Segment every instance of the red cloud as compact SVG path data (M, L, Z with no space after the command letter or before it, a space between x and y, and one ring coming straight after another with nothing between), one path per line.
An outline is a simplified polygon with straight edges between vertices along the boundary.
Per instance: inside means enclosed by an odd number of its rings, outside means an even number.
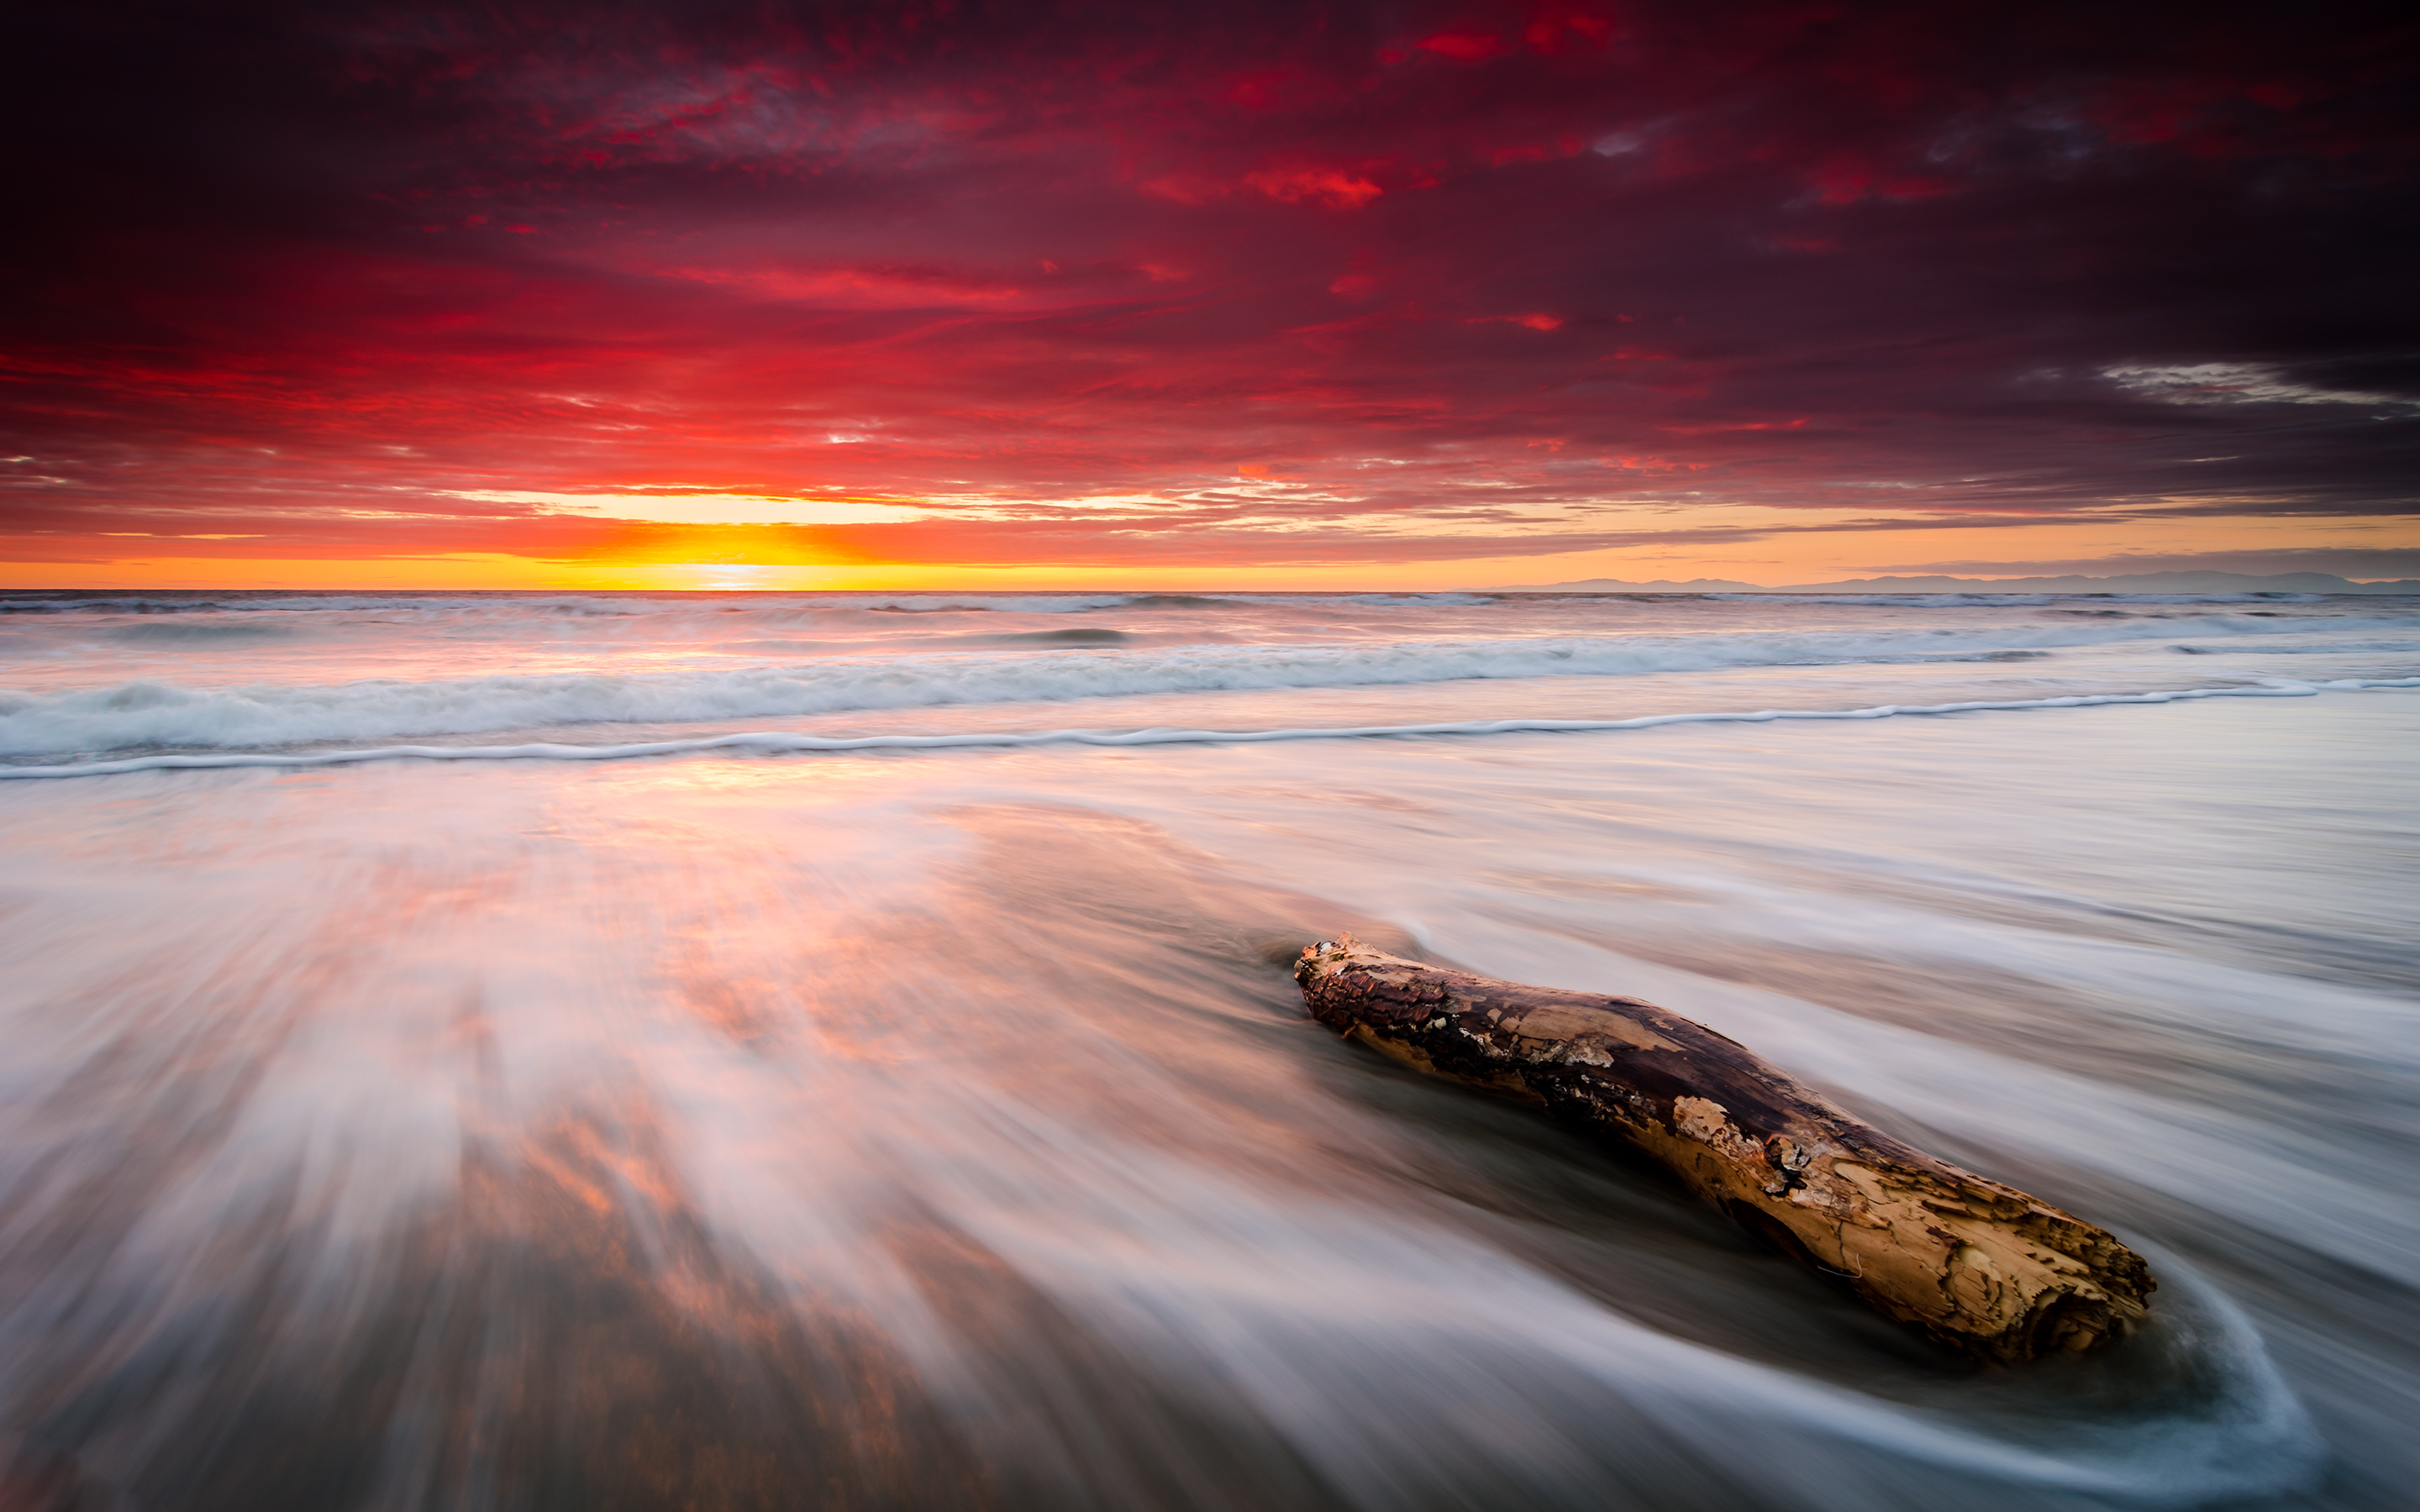
M1512 49L1500 35L1469 29L1454 29L1437 33L1419 39L1414 45L1419 49L1458 61L1471 62L1486 60L1509 53Z
M1845 205L1869 197L1900 200L1926 198L1949 192L1953 185L1939 177L1888 172L1875 162L1854 154L1841 153L1831 156L1816 165L1808 177L1825 205Z
M1385 193L1379 185L1365 177L1332 168L1298 167L1252 171L1245 176L1245 182L1274 198L1292 203L1314 199L1339 208L1358 208Z
M1668 424L1657 426L1659 430L1674 435L1698 436L1733 432L1752 432L1775 430L1799 430L1807 427L1811 417L1802 417L1787 422L1715 423L1690 424Z
M1551 142L1533 142L1495 148L1489 152L1490 166L1500 166L1514 162L1536 162L1575 156L1585 148L1585 143L1575 133L1566 133Z
M1559 8L1542 8L1523 29L1523 40L1535 52L1550 55L1560 54L1575 39L1585 46L1602 48L1607 44L1615 30L1611 17L1592 12L1563 11Z
M1563 316L1545 313L1532 313L1513 316L1466 317L1465 324L1509 323L1540 332L1551 332L1559 329L1566 323Z

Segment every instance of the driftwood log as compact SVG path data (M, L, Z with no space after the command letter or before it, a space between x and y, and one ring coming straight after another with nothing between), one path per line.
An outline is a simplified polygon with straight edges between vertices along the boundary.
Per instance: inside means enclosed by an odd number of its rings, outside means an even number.
M2142 1258L2105 1231L2009 1187L1931 1157L1857 1120L1726 1037L1638 999L1545 989L1450 971L1384 954L1346 935L1306 948L1294 971L1314 1017L1421 1071L1511 1094L1622 1138L1670 1169L1688 1186L1779 1248L1847 1281L1871 1306L1972 1357L2009 1364L2061 1350L2082 1352L2123 1336L2143 1319L2153 1282Z

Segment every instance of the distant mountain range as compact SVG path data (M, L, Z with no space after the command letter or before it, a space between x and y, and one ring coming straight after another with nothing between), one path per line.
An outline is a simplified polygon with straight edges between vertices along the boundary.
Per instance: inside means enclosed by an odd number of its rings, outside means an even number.
M1919 594L2142 594L2251 593L2420 594L2420 579L2361 582L2328 574L2309 572L2272 575L2250 575L2213 571L2191 571L2100 577L2070 576L1988 579L1942 576L1872 578L1821 583L1773 586L1718 579L1633 581L1605 579L1496 588L1487 592L1586 593Z

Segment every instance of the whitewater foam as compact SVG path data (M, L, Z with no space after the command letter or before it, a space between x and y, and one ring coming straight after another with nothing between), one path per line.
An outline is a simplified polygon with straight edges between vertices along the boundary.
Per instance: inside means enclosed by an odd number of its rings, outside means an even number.
M616 722L673 723L985 703L1045 702L1143 695L1419 685L1465 680L1631 675L1757 668L2004 660L2022 654L2175 639L2272 639L2303 631L2301 622L2200 616L2181 621L2054 623L1868 633L1823 631L1713 633L1332 644L1202 644L1118 651L1045 650L988 656L923 654L658 672L528 674L410 681L375 679L334 684L198 687L152 679L52 693L0 693L0 752L23 758L154 747L234 748ZM2366 629L2420 623L2366 621Z
M2227 687L1839 709L1675 713L1618 720L1507 719L1337 727L1220 731L1159 728L1120 732L1081 729L830 737L787 732L752 732L680 740L590 746L538 742L495 747L395 746L365 749L287 752L169 753L91 763L0 765L0 779L105 776L147 770L319 766L400 759L445 761L601 761L726 750L776 753L1004 748L1070 745L1110 747L1256 744L1276 742L1392 737L1594 733L1642 730L1678 724L1768 722L1792 720L1869 720L1900 717L2162 703L2214 698L2302 698L2324 692L2420 687L2420 677L2395 679L2342 679L2315 683L2271 682L2257 687Z
M2148 605L2223 605L2261 603L2312 605L2330 603L2332 595L2272 592L2128 594L2038 592L2024 593L1946 592L1908 594L1879 593L1862 594L1726 593L1699 595L1711 600L1886 608L1959 608L2039 607L2071 601L2108 601Z

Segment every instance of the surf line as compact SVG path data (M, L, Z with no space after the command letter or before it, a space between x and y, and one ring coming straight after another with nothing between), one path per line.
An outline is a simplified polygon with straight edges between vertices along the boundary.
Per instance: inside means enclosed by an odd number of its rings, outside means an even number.
M312 767L396 760L458 761L603 761L724 750L773 753L1082 746L1233 745L1326 739L1620 732L1694 723L1760 723L1782 720L1868 720L1900 717L2143 704L2226 697L2301 698L2325 692L2420 687L2420 677L2266 683L2257 686L2060 696L2031 700L1975 701L1918 705L1889 704L1854 709L1680 713L1613 720L1524 718L1349 727L1227 731L1155 728L1132 731L1068 730L830 737L783 732L761 732L613 746L580 746L548 743L489 747L400 746L307 752L244 752L169 754L51 765L0 764L0 779L96 777L151 770Z

